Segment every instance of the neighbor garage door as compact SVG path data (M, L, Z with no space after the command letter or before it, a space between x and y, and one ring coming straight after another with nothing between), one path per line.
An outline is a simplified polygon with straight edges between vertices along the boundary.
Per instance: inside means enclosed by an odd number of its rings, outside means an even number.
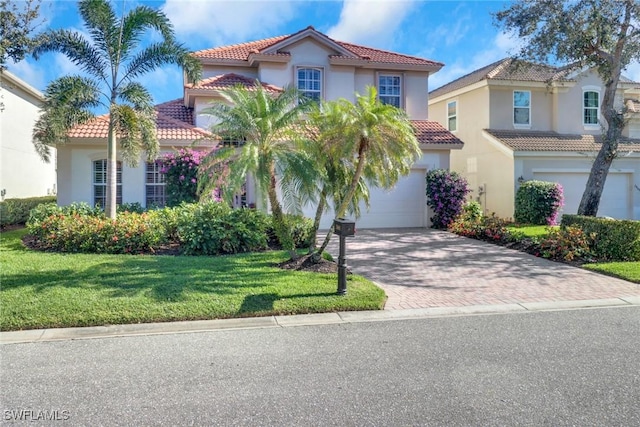
M632 219L631 198L631 174L610 172L606 181L598 212L598 216L607 216L619 219ZM557 182L561 184L564 190L565 204L561 213L575 214L577 212L588 177L588 173L582 172L534 172L534 179L544 181Z
M426 170L415 169L407 176L400 179L394 189L387 191L379 189L370 188L370 208L367 212L365 207L361 205L361 216L356 223L357 228L371 228L426 227L426 209L425 182ZM332 225L333 213L324 214L320 227L326 229ZM313 218L313 209L308 208L304 210L304 215Z

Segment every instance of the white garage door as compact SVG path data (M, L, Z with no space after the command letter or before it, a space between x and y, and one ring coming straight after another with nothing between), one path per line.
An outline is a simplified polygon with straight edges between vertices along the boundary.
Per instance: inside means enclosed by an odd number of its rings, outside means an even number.
M607 178L598 211L598 216L607 216L619 219L632 219L631 200L631 193L630 189L631 183L631 174L610 172ZM582 172L570 173L572 172L534 172L534 179L543 181L556 182L560 183L563 187L564 191L565 203L561 213L576 214L584 191L589 174Z
M361 205L361 217L356 220L356 226L361 229L370 228L426 227L426 185L425 181L426 171L415 169L409 175L400 179L394 189L387 191L374 188L370 189L370 210ZM328 229L331 225L334 217L332 212L324 215L321 222L321 229ZM315 213L312 208L305 208L304 215L312 218Z

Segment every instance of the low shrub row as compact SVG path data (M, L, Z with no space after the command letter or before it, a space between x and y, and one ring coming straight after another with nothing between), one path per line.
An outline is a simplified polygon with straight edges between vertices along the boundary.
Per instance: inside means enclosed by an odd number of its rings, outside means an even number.
M26 223L29 217L29 213L31 210L39 205L47 203L56 203L56 196L46 196L44 197L6 199L0 203L0 228L2 228L13 225L21 225Z
M618 220L564 214L560 228L548 227L544 236L527 237L522 232L512 228L513 224L508 221L494 216L479 218L464 214L458 217L449 227L450 231L463 236L514 247L536 255L555 260L574 261L640 261L640 221Z
M511 222L494 216L484 217L480 219L471 219L467 217L461 216L448 227L450 231L460 235L510 247L552 260L571 261L593 261L592 247L593 243L593 237L577 227L548 228L547 234L542 237L528 237L521 231L510 229Z
M594 235L594 241L592 249L594 255L598 260L613 261L640 261L640 221L624 220L616 220L575 215L570 215L564 214L561 223L562 227L575 226L581 228L585 233Z
M175 207L140 212L125 210L119 211L115 220L107 219L100 209L95 209L83 203L60 207L53 204L43 204L32 210L27 225L29 233L35 240L35 245L41 249L68 252L109 253L154 253L161 245L178 244L182 253L186 255L214 255L256 251L278 246L273 229L272 217L262 212L250 209L231 209L227 204L216 202L199 204L185 204ZM292 228L296 247L307 247L314 236L312 230L312 220L303 217L287 216L287 222Z

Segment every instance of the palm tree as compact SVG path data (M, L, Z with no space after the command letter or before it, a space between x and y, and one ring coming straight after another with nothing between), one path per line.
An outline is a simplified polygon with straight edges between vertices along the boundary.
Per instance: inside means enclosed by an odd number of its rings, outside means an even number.
M183 67L190 81L200 79L201 65L198 60L189 54L188 50L175 40L172 25L163 13L146 6L138 6L119 19L107 0L84 0L79 2L79 10L89 34L90 40L79 33L67 30L51 30L42 34L42 40L33 53L36 58L47 52L58 51L64 54L84 72L86 76L75 75L62 77L50 83L45 92L45 100L40 118L35 125L33 139L36 149L43 159L49 160L49 147L68 141L67 131L72 127L86 122L95 117L94 110L102 106L109 111L107 167L107 193L105 210L108 217L116 218L116 164L118 143L122 151L123 160L134 167L138 162L141 150L145 151L148 159L152 160L157 155L158 147L152 95L135 79L166 64L177 64ZM147 30L156 30L161 36L161 41L152 43L142 49L141 40Z
M344 157L342 142L325 136L331 135L331 130L339 127L340 123L333 123L342 116L338 110L341 104L336 102L323 102L315 106L309 115L307 135L311 136L306 140L306 149L315 160L318 167L316 179L316 186L311 193L301 194L305 203L315 203L317 198L317 205L313 225L313 235L315 236L319 228L322 215L331 207L336 212L345 195L345 188L349 188L355 169L352 157ZM360 216L360 206L363 202L366 208L369 209L369 189L363 177L359 181L355 194L347 208L347 212L357 218ZM314 238L309 250L310 255L316 250L316 241Z
M217 150L211 153L203 164L203 176L205 180L205 193L221 183L206 179L215 168L222 163L228 165L223 185L223 196L228 199L238 192L246 180L248 173L253 175L262 196L267 196L271 208L274 224L275 232L284 249L288 250L292 259L297 257L290 229L287 225L282 206L278 198L277 189L280 185L284 202L295 207L298 203L298 194L311 186L315 175L316 166L312 158L307 154L302 145L304 131L300 123L302 114L309 110L311 103L300 98L299 92L294 88L286 88L277 94L271 93L257 80L252 88L239 85L221 92L222 101L215 101L210 108L203 110L203 113L213 116L218 122L211 128L214 133L245 143L238 149L231 147Z
M412 165L422 154L413 128L405 112L393 106L380 102L375 87L367 87L367 95L356 94L356 102L352 103L345 99L338 99L333 107L326 110L325 119L330 125L321 130L320 138L342 148L342 158L355 161L355 170L335 212L336 217L342 217L356 194L363 178L371 185L387 189L392 188L402 176L408 174ZM333 232L331 228L316 255L321 255L330 241Z

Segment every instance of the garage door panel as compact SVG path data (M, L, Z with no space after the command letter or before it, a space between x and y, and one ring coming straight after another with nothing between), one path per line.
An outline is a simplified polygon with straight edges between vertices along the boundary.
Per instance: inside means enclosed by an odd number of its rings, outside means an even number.
M426 222L425 170L413 170L408 176L402 177L392 190L384 190L377 188L370 188L370 207L368 211L363 202L360 207L361 216L357 221L357 228L424 227ZM322 216L321 228L330 228L335 214L331 211ZM312 218L316 214L312 207L305 207L304 215Z
M605 185L599 207L598 216L607 216L619 219L631 219L631 213L630 174L626 173L609 173ZM534 172L534 179L543 181L558 182L563 186L565 203L559 214L576 214L588 179L589 174L582 172Z

